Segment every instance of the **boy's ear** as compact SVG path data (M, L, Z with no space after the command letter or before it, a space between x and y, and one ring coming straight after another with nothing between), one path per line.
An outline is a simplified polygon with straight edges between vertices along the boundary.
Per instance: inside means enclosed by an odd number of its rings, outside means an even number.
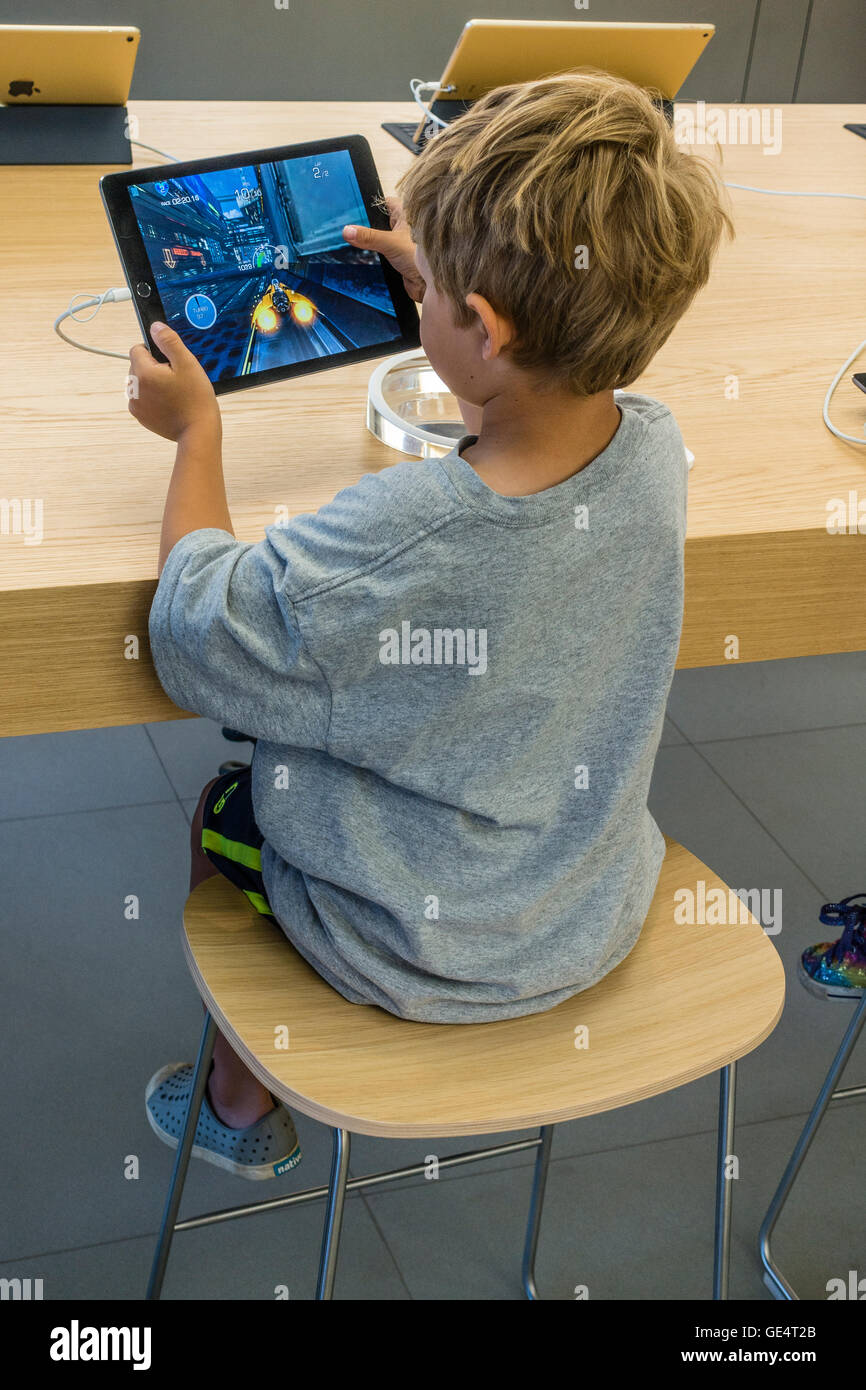
M473 292L466 296L466 304L477 315L484 337L482 353L485 360L491 360L499 356L512 340L514 336L514 327L509 319L499 314L484 296Z

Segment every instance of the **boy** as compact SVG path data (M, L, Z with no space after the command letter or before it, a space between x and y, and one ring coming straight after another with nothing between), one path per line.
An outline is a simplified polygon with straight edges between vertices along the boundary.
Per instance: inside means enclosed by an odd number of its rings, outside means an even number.
M681 631L687 472L682 439L667 407L623 389L643 372L706 279L722 232L732 230L712 168L682 150L644 91L602 73L584 72L494 91L435 139L401 182L405 209L391 203L391 232L347 227L345 239L388 255L422 306L422 343L434 368L462 403L468 433L445 459L401 462L364 477L319 511L270 528L256 546L234 540L221 473L219 408L204 372L171 329L154 330L170 365L157 365L143 345L130 354L139 389L129 408L142 424L179 445L165 510L150 639L158 676L176 703L257 738L251 771L208 784L193 822L191 885L221 870L277 921L299 952L345 998L424 1022L471 1023L545 1011L600 980L633 949L652 898L665 848L646 801ZM246 1177L269 1177L300 1159L292 1119L219 1037L193 1152ZM171 1065L148 1086L148 1117L157 1134L175 1146L190 1096L192 1068Z

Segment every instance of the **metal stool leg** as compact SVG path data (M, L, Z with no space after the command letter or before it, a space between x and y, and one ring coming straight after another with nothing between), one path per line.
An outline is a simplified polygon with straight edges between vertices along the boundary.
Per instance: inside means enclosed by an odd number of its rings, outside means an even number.
M528 1222L522 1262L522 1282L528 1300L540 1300L535 1280L535 1263L546 1183L550 1159L553 1136L555 1125L541 1127L539 1137L541 1141L536 1157Z
M811 1112L801 1133L779 1185L773 1197L761 1227L759 1238L759 1251L764 1270L764 1283L778 1300L798 1300L798 1296L774 1262L770 1244L773 1231L812 1141L835 1091L836 1085L856 1043L866 1018L866 991L850 1022Z
M333 1137L332 1160L324 1228L322 1242L316 1294L316 1300L332 1300L345 1200L349 1165L351 1136L347 1130L334 1128L332 1132Z
M715 1219L713 1287L713 1300L728 1300L732 1202L732 1179L726 1175L727 1157L733 1154L735 1116L736 1061L720 1070Z
M216 1025L210 1014L206 1012L195 1070L191 1097L183 1132L177 1148L161 1226L146 1295L147 1300L159 1300L182 1194L199 1114L209 1074L217 1030Z

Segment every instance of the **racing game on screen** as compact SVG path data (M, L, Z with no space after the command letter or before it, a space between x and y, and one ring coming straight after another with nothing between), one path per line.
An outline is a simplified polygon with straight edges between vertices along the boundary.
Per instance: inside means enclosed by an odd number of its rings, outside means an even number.
M348 150L130 185L130 196L167 320L180 334L214 382L384 343L401 336L398 321L377 253L349 247L341 233L347 223L370 225Z

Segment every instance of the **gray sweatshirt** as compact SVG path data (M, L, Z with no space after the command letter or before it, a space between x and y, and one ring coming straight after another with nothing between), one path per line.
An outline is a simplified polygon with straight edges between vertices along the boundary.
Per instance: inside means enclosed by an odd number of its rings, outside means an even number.
M177 705L254 735L253 806L262 836L262 873L273 912L296 949L343 997L419 1021L469 1023L541 1012L597 982L633 949L652 898L664 853L663 837L647 809L647 794L680 639L688 468L682 438L668 407L634 393L616 392L623 419L610 445L575 477L533 496L505 497L490 490L460 454L468 435L445 458L398 462L342 491L318 512L269 527L258 544L240 543L218 528L195 531L175 544L160 579L149 620L152 654L162 685Z

